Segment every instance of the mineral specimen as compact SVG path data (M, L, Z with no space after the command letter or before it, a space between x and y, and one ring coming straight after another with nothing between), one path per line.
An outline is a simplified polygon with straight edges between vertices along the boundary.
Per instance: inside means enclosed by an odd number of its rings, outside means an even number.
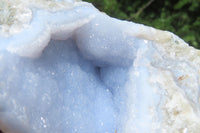
M1 0L0 7L0 129L5 133L120 133L199 133L200 129L199 88L200 84L200 52L194 48L190 47L182 40L172 33L166 31L162 31L146 26L109 17L104 13L100 12L89 3L71 0Z

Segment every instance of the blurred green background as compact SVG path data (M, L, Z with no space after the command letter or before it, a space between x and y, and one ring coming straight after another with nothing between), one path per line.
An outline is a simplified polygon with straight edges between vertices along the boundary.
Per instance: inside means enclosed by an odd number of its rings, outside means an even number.
M122 19L144 24L150 26L152 26L159 29L171 31L179 36L191 45L199 49L200 49L200 0L83 0L91 3L95 6L100 10L107 13L109 15L116 18Z

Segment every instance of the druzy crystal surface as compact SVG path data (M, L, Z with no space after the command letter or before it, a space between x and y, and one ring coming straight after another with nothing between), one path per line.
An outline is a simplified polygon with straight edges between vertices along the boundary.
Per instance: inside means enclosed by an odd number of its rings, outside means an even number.
M200 51L190 47L181 39L172 33L155 29L150 27L135 23L112 18L99 11L89 3L72 0L14 0L3 0L0 4L0 130L6 133L199 133L200 129L199 89L200 81Z

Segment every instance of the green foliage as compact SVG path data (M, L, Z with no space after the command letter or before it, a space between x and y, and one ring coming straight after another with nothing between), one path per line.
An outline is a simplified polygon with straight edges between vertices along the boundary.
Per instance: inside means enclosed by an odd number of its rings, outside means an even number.
M159 29L166 30L173 32L178 35L191 45L197 48L200 48L200 0L168 0L164 1L158 0L85 0L92 3L100 10L107 13L109 15L117 18L136 22L155 27Z

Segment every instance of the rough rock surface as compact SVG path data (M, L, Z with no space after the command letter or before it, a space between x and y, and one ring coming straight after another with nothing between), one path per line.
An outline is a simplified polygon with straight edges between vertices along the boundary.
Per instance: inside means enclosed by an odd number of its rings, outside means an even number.
M166 31L162 31L136 23L118 20L98 11L89 3L72 0L3 0L0 4L0 130L7 133L112 133L199 133L200 129L199 89L200 81L200 51L191 47L178 37L172 33Z

